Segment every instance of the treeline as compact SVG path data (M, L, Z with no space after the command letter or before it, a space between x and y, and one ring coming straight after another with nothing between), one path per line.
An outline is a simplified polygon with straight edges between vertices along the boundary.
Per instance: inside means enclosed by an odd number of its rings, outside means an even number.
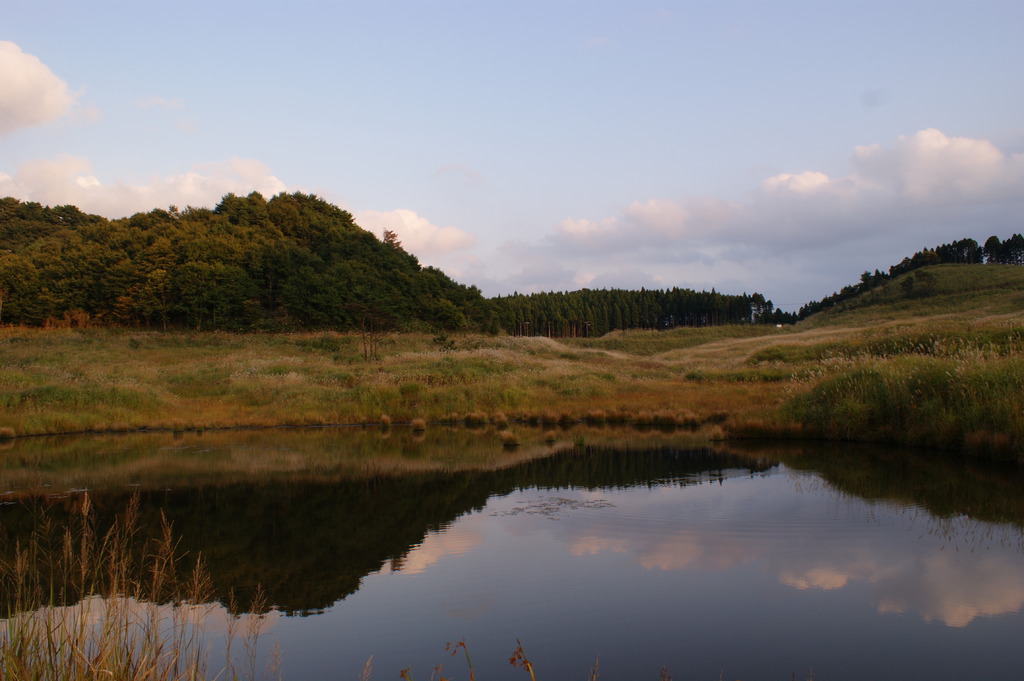
M573 292L518 294L493 299L501 327L512 335L543 335L553 337L580 337L599 336L615 330L634 329L662 330L682 326L705 326L744 323L778 323L795 321L795 316L775 310L773 303L760 293L736 295L674 288L662 290L585 289Z
M84 213L72 205L49 207L12 198L0 199L0 323L46 326L84 326L93 324L167 329L280 330L325 328L379 333L386 330L477 331L523 335L592 336L623 329L794 321L796 317L779 312L760 294L731 295L674 288L666 290L591 290L484 298L476 287L460 285L435 268L421 266L416 257L404 250L396 234L386 231L381 240L358 226L350 214L311 194L280 194L268 200L256 192L244 197L229 194L214 208L158 209L115 220Z
M48 207L11 198L0 199L0 324L79 326L95 323L124 326L236 330L312 328L375 328L495 329L492 307L475 287L459 285L436 268L424 267L403 249L395 234L387 232L383 241L356 225L350 214L313 195L281 194L269 200L254 192L246 197L227 194L216 208L159 209L115 221L83 213L73 206Z
M873 273L866 271L861 275L860 282L845 287L839 291L818 301L810 302L800 308L796 316L801 319L878 287L894 278L922 267L938 264L1003 264L1024 265L1024 235L1015 234L1004 241L997 236L990 236L982 247L973 238L967 238L919 251L883 272L877 269Z

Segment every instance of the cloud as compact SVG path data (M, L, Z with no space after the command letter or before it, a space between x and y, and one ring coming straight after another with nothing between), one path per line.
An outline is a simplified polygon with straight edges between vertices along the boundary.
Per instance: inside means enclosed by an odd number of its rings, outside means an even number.
M55 75L37 57L23 52L16 43L0 40L0 135L8 134L16 130L52 122L69 112L76 99L69 93L67 84Z
M933 204L937 202L945 205L969 202L1015 199L1019 201L1024 195L1024 154L1005 154L987 140L948 136L936 129L925 129L909 137L901 136L891 148L876 144L857 148L854 155L854 165L860 176L911 204Z
M982 240L993 233L1004 237L1020 230L1019 217L1024 207L1024 154L1003 152L989 140L949 136L937 129L926 129L888 143L855 147L849 159L847 172L833 176L814 169L799 169L765 178L740 199L717 197L657 197L634 200L612 215L564 218L547 235L531 244L518 244L516 262L507 262L506 289L537 290L523 275L555 255L565 276L558 283L545 276L544 286L569 290L582 277L612 285L613 273L647 272L649 278L673 286L693 286L698 282L711 282L718 290L737 293L759 291L792 309L853 282L864 269L885 268L917 250L967 236Z
M766 179L762 185L766 192L781 192L786 191L801 194L810 194L822 189L827 188L830 182L828 176L823 173L814 171L806 171L795 175L791 174L780 174Z
M398 209L386 212L371 210L358 211L355 216L358 224L364 228L379 235L386 229L396 232L405 249L423 259L429 259L468 249L474 245L475 237L453 226L438 227L409 209Z
M145 183L133 184L117 181L109 184L96 177L88 161L80 157L65 155L54 159L38 160L22 164L13 175L0 173L0 196L8 196L49 205L73 204L86 212L99 214L109 218L116 218L171 205L214 206L226 193L247 194L254 190L270 196L288 190L285 184L271 174L263 164L254 160L235 158L219 162L198 165L186 172L162 178L154 178Z

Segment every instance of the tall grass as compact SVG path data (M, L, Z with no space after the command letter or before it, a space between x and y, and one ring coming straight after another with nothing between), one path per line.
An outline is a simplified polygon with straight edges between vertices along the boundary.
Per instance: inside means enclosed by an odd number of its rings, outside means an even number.
M366 363L350 338L342 334L252 334L248 335L139 332L111 329L55 330L0 328L0 427L19 435L158 429L181 430L244 426L313 425L378 423L385 413L396 423L408 423L417 417L433 423L455 415L472 424L505 420L517 421L552 413L576 422L593 413L622 414L666 410L708 417L712 412L763 409L780 402L784 388L747 385L762 382L763 369L744 366L707 375L699 392L680 389L689 361L651 359L644 348L678 346L691 340L684 334L635 334L615 343L636 343L629 354L595 347L568 354L566 345L547 339L470 336L460 339L458 349L440 354L428 337L414 334L394 336L378 362Z
M808 434L831 439L879 441L946 449L958 449L992 458L1024 461L1024 411L1021 407L1024 390L1024 359L1018 358L989 361L961 361L927 358L902 358L853 368L823 380L806 393L793 398L784 411L790 418L802 425Z
M89 495L82 495L70 525L58 528L41 510L36 531L27 546L18 545L0 564L0 588L6 613L0 624L0 679L52 681L202 681L208 679L256 679L256 646L262 619L255 617L241 637L242 656L232 656L231 646L238 633L237 619L229 623L224 667L211 670L205 623L212 609L210 580L199 558L189 564L179 552L169 524L163 518L160 538L140 547L137 533L138 499L133 500L118 520L103 534L96 532Z

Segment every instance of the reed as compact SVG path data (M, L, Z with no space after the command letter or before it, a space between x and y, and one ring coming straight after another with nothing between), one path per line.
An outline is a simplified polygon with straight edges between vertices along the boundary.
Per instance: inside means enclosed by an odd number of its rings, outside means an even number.
M195 559L188 568L166 519L162 517L160 537L140 547L136 524L139 514L137 497L107 532L100 535L95 528L89 495L81 495L70 524L60 528L41 511L32 540L0 563L0 593L4 594L6 616L0 625L0 678L40 681L91 681L108 678L117 681L200 681L219 678L256 679L255 645L262 628L262 615L251 619L241 640L244 655L232 656L230 647L238 629L229 625L224 668L210 668L205 623L213 608L211 583L201 561Z
M478 427L486 425L489 422L486 413L480 412L471 412L464 415L464 424L470 427Z
M787 405L785 415L813 436L834 439L892 442L915 446L958 450L999 458L1024 461L1024 414L1019 407L1020 395L1024 394L1024 358L993 360L960 360L917 357L876 362L847 370L819 382L805 394L794 397Z
M522 669L531 681L536 681L536 677L534 664L527 656L521 640L516 638L516 646L508 659L509 665L515 669ZM463 639L454 644L450 642L445 645L444 650L450 657L455 657L461 652L465 660L467 671L467 678L472 681L477 677L465 640ZM430 671L430 680L447 681L458 677L445 675L445 668L444 663L436 663ZM597 681L599 677L599 660L595 660L587 674L588 681ZM370 681L372 657L367 660L359 677L360 681ZM663 666L659 669L657 676L658 681L671 681L672 677L667 667ZM404 681L415 681L411 669L407 667L399 672L398 677ZM813 681L809 672L808 681Z

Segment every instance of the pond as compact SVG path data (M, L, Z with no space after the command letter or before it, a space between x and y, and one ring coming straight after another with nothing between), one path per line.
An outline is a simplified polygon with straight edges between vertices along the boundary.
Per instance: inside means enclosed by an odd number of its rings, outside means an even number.
M429 678L439 662L446 678L468 679L466 658L445 653L445 643L464 641L477 679L530 678L508 662L519 641L540 679L585 679L597 661L600 679L657 679L662 666L676 679L921 679L1014 678L1024 666L1024 479L1016 468L997 468L922 452L813 445L692 447L686 435L593 429L525 434L520 448L503 448L492 431L432 428L425 433L347 429L207 432L15 441L0 452L0 518L4 559L33 533L41 507L57 522L73 517L87 491L100 530L138 496L142 532L156 533L161 512L172 524L182 550L205 558L216 604L208 631L215 642L232 612L243 617L259 588L272 608L263 625L260 656L277 644L285 679L357 678L372 655L372 678Z

